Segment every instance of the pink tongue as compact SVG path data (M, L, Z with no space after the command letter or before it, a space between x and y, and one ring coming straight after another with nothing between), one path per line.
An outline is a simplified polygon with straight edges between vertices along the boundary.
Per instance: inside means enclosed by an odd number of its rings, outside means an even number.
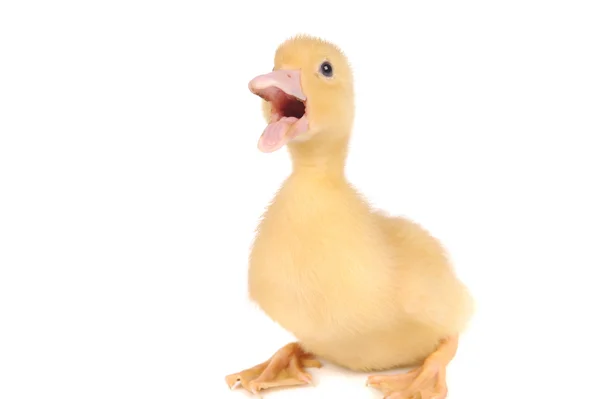
M259 140L258 145L259 150L263 152L272 152L277 150L286 144L292 137L288 132L292 127L292 125L299 119L292 117L284 117L278 121L269 124L265 129Z

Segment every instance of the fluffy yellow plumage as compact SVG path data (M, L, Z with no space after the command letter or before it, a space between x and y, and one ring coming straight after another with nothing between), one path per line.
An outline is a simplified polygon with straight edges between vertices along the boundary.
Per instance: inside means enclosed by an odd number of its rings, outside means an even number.
M320 365L315 356L354 370L382 370L400 366L421 365L411 373L395 376L371 376L368 383L389 395L446 395L445 367L455 354L459 334L465 329L473 311L473 301L467 290L455 275L443 248L438 241L416 223L374 210L346 179L344 169L354 117L354 96L352 72L347 59L338 47L321 39L303 35L286 40L276 51L273 72L256 78L250 84L250 90L263 98L263 110L269 124L258 145L262 151L274 151L287 144L293 161L293 172L285 181L261 220L249 259L249 295L271 318L297 337L298 341L285 347L262 365L226 377L231 387L238 381L247 389L254 391L275 386L305 384L311 376L303 367Z

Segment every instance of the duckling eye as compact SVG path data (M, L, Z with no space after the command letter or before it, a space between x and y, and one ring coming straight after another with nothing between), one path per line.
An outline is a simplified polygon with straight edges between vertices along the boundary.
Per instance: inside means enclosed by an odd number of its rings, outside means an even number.
M331 77L333 74L333 69L331 64L327 61L326 61L321 64L320 69L321 74L322 74L327 77Z

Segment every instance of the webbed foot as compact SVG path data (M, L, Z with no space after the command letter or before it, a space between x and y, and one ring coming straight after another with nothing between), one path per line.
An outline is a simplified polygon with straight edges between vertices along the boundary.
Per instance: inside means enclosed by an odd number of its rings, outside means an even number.
M313 379L310 374L305 371L305 368L312 367L321 367L321 363L310 354L303 351L297 343L292 343L285 346L278 351L267 361L251 368L227 376L226 381L231 389L235 388L239 384L246 390L255 394L262 390L279 387L286 387L311 384Z
M405 374L370 376L367 381L367 385L377 389L384 393L384 399L446 399L448 390L446 383L446 367L455 355L458 343L456 336L443 341L437 350L426 359L422 366Z

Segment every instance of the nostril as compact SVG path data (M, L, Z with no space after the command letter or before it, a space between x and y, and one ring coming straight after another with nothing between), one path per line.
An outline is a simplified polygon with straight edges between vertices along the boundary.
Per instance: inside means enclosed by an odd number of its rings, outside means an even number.
M286 74L288 78L292 78L291 74L289 73Z

